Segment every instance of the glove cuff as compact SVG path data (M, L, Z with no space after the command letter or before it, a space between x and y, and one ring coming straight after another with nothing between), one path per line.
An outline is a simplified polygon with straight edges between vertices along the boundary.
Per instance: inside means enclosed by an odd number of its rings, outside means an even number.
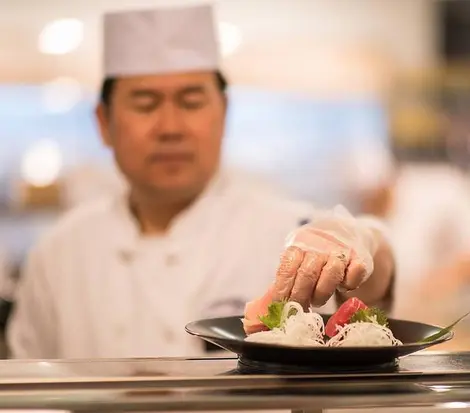
M357 218L357 222L359 229L360 235L362 239L364 244L367 248L371 255L374 257L384 237L388 240L388 230L386 226L383 222L376 218L372 216L363 215Z

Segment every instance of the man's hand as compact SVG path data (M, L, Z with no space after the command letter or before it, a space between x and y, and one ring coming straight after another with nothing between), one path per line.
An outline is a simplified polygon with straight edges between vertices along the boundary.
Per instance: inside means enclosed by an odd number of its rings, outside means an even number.
M297 301L306 309L312 304L316 306L323 306L336 291L346 293L357 289L369 279L374 271L374 257L383 239L379 236L379 232L368 227L353 217L342 207L336 207L333 211L320 214L310 223L295 230L288 238L286 242L286 249L282 256L277 273L273 291L273 300L287 299ZM384 277L384 283L389 284L391 277Z

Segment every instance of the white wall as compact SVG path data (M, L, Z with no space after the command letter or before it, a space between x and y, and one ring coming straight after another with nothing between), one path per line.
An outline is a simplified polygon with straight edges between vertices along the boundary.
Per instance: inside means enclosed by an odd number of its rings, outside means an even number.
M383 87L390 76L389 72L399 68L418 68L430 66L436 59L436 39L433 8L433 0L218 0L218 18L238 25L242 29L244 44L237 54L227 60L226 65L233 81L307 91L372 90ZM20 0L16 1L0 0L3 4L0 19L0 30L4 39L21 39L20 48L17 41L2 42L0 57L0 81L44 81L60 75L69 75L95 86L100 81L100 15L105 10L120 8L135 8L176 3L197 3L197 0L119 0L87 0L72 2ZM86 22L85 40L81 48L71 55L60 57L41 56L35 49L37 36L43 24L57 17L79 17Z
M243 82L258 83L286 88L330 93L335 92L358 93L385 89L394 73L401 70L420 70L434 65L437 60L437 28L435 22L434 4L432 0L304 0L292 1L289 6L285 0L264 1L257 2L256 15L261 15L261 3L266 7L270 2L274 17L256 22L254 16L243 15L242 8L234 16L238 19L248 38L253 40L247 43L238 56L234 56L227 64L233 76ZM221 11L220 16L229 19L230 13ZM272 32L275 25L276 33Z

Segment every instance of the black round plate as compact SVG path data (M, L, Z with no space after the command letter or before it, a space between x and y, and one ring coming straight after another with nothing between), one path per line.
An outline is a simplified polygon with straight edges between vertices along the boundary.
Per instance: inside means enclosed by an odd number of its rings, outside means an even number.
M224 317L191 322L185 327L188 333L203 339L228 351L238 354L241 360L251 363L255 362L269 364L298 366L305 367L310 366L315 369L329 369L334 368L350 370L358 367L386 365L393 362L399 358L449 340L453 338L453 332L449 333L437 340L427 343L417 343L425 338L439 331L441 327L409 321L389 319L389 326L395 337L405 344L398 346L374 347L292 347L270 344L248 342L244 340L246 336L240 317ZM325 324L331 315L323 315Z

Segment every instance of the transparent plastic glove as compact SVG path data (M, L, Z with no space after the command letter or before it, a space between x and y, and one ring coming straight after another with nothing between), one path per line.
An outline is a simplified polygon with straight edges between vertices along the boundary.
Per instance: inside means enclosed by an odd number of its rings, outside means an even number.
M286 241L286 249L283 254L276 276L273 292L273 300L291 299L298 302L306 309L312 304L316 306L323 306L336 291L351 291L357 288L368 279L374 269L373 258L378 247L379 240L376 232L371 227L360 220L355 218L342 206L337 206L331 211L320 212L310 223L297 229L290 234Z

